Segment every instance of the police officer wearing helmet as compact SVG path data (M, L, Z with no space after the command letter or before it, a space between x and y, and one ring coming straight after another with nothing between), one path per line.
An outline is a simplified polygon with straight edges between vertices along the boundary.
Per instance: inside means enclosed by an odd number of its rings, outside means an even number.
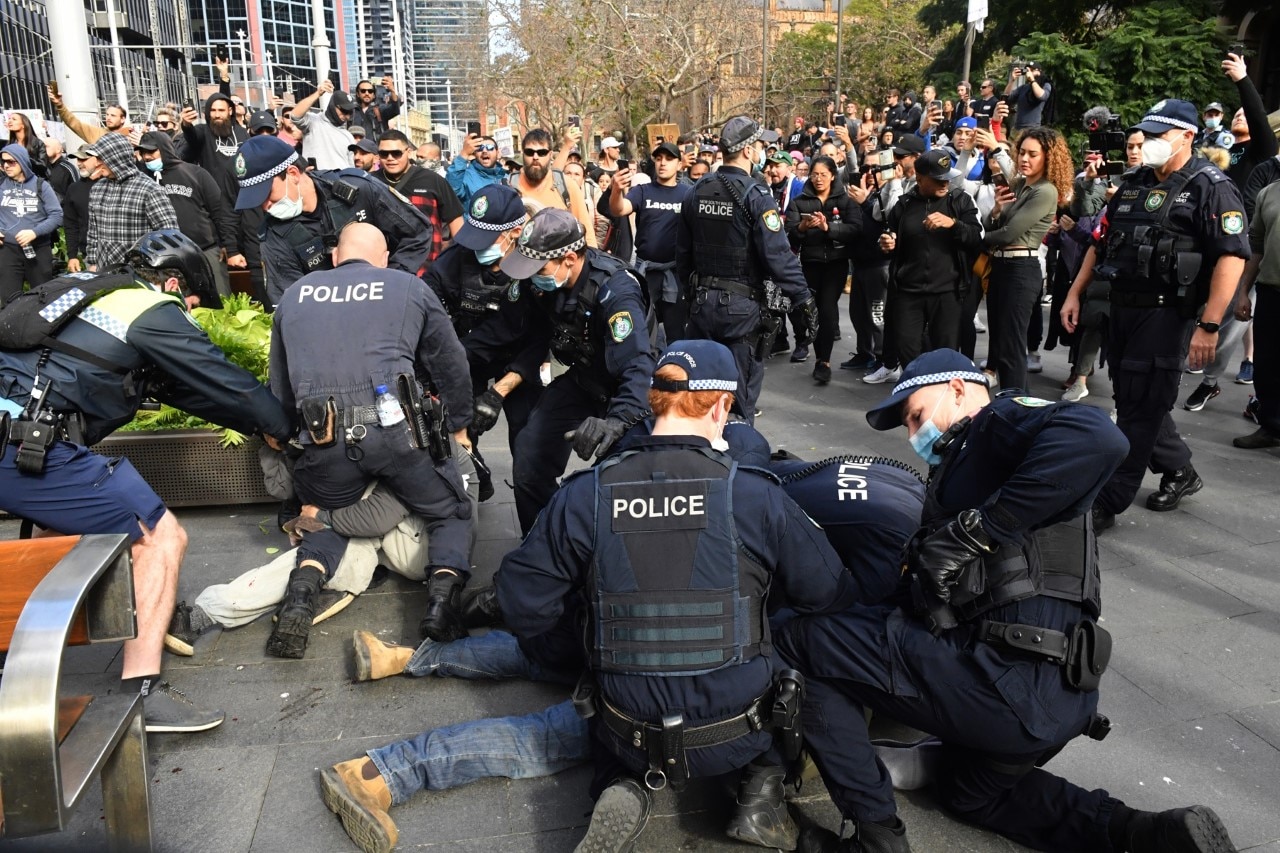
M853 583L823 535L765 471L743 467L711 447L727 423L739 373L728 348L711 341L681 341L672 343L653 375L648 401L656 416L651 436L637 439L631 449L565 480L520 546L505 558L495 581L504 622L521 638L541 636L556 627L568 601L581 594L589 614L588 647L596 699L585 681L577 691L583 708L590 707L596 769L592 792L599 795L590 828L578 851L628 850L648 817L649 789L746 768L729 835L754 843L793 849L797 832L783 801L782 754L774 747L769 712L774 696L774 662L768 627L768 613L785 606L801 613L835 612L853 603ZM789 706L797 678L779 679L782 703Z
M472 512L450 443L450 437L466 448L472 401L465 353L436 295L412 274L387 268L387 244L375 225L354 222L344 228L334 255L335 269L308 274L285 292L276 310L270 362L271 387L287 408L300 412L302 453L294 468L295 489L302 502L330 510L355 504L373 479L384 483L426 526L429 538L427 611L419 626L424 635L440 641L462 637L460 595L471 565ZM285 600L266 650L273 655L296 658L303 656L321 585L333 576L345 548L345 540L330 529L304 536ZM439 391L439 401L429 395L432 384Z
M797 347L811 343L817 327L817 310L797 258L791 250L779 210L767 186L752 178L754 144L763 131L760 125L744 115L728 120L719 138L725 161L721 169L700 179L683 204L677 234L676 263L677 277L686 289L689 301L687 333L690 337L715 340L726 345L733 353L743 379L735 403L747 421L753 421L763 380L763 361L781 324L780 303L769 295L774 291L788 298L800 323L796 329Z
M1092 278L1112 281L1109 347L1117 420L1130 445L1129 455L1099 494L1094 510L1096 530L1106 529L1134 501L1147 467L1162 475L1159 490L1147 497L1146 508L1161 512L1175 509L1183 497L1197 492L1203 485L1170 414L1176 401L1184 362L1196 370L1214 361L1219 326L1231 305L1250 252L1244 203L1236 185L1214 165L1193 153L1197 114L1191 102L1169 99L1157 103L1133 129L1144 132L1143 167L1122 185L1107 204L1081 267L1060 311L1065 330L1073 331L1079 319L1082 292Z
M538 317L528 287L501 270L499 263L512 248L528 218L521 196L506 184L491 184L476 192L463 215L463 224L451 243L426 272L424 279L440 298L468 355L475 412L469 429L475 455L478 438L494 426L505 411L510 446L514 456L515 442L541 395L540 367L546 356L546 336L535 334ZM480 497L485 501L494 491L487 468L480 467Z
M307 273L332 268L331 252L337 244L338 234L349 222L367 222L376 226L389 242L389 267L419 276L424 271L432 244L432 226L425 216L378 179L357 168L307 171L294 146L275 136L259 134L242 143L233 164L239 187L236 210L261 209L266 213L262 230L261 252L266 278L268 304L276 304L286 289Z
M638 277L625 263L604 252L586 246L584 229L572 214L557 208L544 208L524 226L513 250L501 261L501 269L515 280L527 279L542 317L540 334L558 360L570 369L547 386L514 445L513 473L516 507L522 533L527 533L556 488L557 478L565 471L571 449L583 459L599 458L648 411L646 397L654 364L648 329L648 310Z
M1038 768L1081 733L1100 739L1110 726L1097 712L1098 684L1110 656L1110 638L1100 626L1100 574L1088 507L1127 451L1127 441L1102 410L1074 403L1045 401L1008 392L991 399L984 374L966 356L946 349L926 353L909 364L889 398L866 414L871 427L882 430L905 426L912 449L932 467L919 530L907 552L912 594L878 607L856 605L841 613L793 620L774 638L782 658L806 674L805 738L842 816L858 824L855 838L842 841L825 829L815 829L800 845L806 851L909 851L889 776L868 740L865 708L942 739L942 775L936 787L944 806L956 816L1040 851L1234 851L1217 814L1203 805L1156 814L1135 811L1101 790L1088 791Z
M200 731L220 725L224 712L199 706L159 681L164 637L172 612L187 534L127 459L107 459L86 449L134 417L142 400L153 398L232 429L287 440L294 427L277 399L248 372L230 363L189 316L182 294L198 294L205 304L217 305L217 292L208 262L198 246L178 231L148 233L126 255L128 265L103 273L74 273L57 278L11 301L0 312L0 436L5 437L0 465L0 509L62 534L121 533L130 537L137 608L137 637L124 643L123 690L144 693L144 718L148 731Z

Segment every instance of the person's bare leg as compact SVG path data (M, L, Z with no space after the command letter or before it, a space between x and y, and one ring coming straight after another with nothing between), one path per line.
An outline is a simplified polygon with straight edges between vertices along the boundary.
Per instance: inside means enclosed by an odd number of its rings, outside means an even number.
M153 530L147 531L143 524L144 536L132 545L133 568L138 628L137 637L124 643L123 679L136 678L158 674L161 670L164 635L174 611L178 576L187 543L187 535L173 514L167 510Z

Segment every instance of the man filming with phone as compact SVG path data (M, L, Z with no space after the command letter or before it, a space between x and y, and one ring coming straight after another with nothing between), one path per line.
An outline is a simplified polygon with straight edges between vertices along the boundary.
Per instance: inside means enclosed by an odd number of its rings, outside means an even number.
M357 105L351 120L351 125L359 125L365 128L367 138L377 143L383 133L387 131L392 120L398 116L401 110L402 101L395 89L393 77L389 74L382 76L379 85L387 91L379 103L374 83L369 80L362 80L357 84L356 91Z
M1011 71L1010 77L1004 93L1011 97L1015 111L1014 130L1019 131L1041 125L1044 107L1052 93L1052 85L1044 78L1042 69L1038 62L1032 61L1023 66L1016 63Z

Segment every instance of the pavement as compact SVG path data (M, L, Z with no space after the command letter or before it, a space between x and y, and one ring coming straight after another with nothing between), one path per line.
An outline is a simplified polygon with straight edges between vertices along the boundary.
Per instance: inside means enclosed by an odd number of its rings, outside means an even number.
M1150 475L1137 502L1101 540L1104 622L1115 638L1115 653L1102 685L1101 709L1116 727L1104 743L1077 738L1048 767L1085 788L1103 787L1135 808L1157 810L1204 802L1219 810L1240 850L1280 852L1280 537L1280 451L1234 450L1229 441L1254 429L1241 415L1249 390L1224 377L1221 394L1199 413L1174 412L1206 487L1176 511L1159 515L1141 507L1157 479ZM319 797L318 770L394 740L460 721L534 711L565 698L563 688L538 684L395 678L355 685L349 638L356 628L412 644L425 602L424 588L393 576L313 632L305 660L285 661L264 655L270 620L201 638L193 658L166 657L166 676L200 703L221 705L229 716L220 728L197 735L153 735L149 740L155 837L157 851L348 851L356 849ZM400 849L470 851L570 851L589 822L588 769L578 768L549 778L517 781L495 778L451 791L421 793L391 812L400 829ZM769 361L757 427L776 445L813 460L843 453L878 453L917 463L902 431L875 433L862 415L888 388L861 383L861 373L835 369L832 384L819 388L810 379L813 361L795 366L782 355ZM274 527L274 505L178 510L190 539L178 596L191 601L200 590L267 561L288 542ZM732 803L724 788L712 781L659 797L638 851L745 851L721 833ZM480 509L474 583L486 583L505 552L519 543L503 424L483 443L499 489ZM1024 848L949 819L923 791L897 797L913 849L920 851L1012 851ZM0 851L97 850L106 846L99 792L92 791L64 834L0 843ZM106 689L119 682L118 648L82 647L66 652L67 693ZM1044 353L1044 373L1031 376L1029 393L1056 400L1067 373L1065 350ZM796 805L810 818L835 829L840 818L817 781L804 786ZM1110 383L1098 375L1084 404L1110 408ZM846 322L832 362L844 360L853 338ZM17 524L4 522L0 538L17 537ZM1185 377L1183 400L1198 378Z

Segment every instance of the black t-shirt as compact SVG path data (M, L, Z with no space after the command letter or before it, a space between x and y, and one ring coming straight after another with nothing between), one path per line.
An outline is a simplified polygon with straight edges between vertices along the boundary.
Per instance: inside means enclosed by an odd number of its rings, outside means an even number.
M669 263L675 260L676 233L682 205L685 198L693 189L693 184L678 183L674 186L663 186L654 182L630 188L627 197L634 209L636 229L635 248L638 258L658 263Z
M975 117L983 116L988 117L992 116L998 103L998 98L995 96L984 99L975 99L970 103Z

